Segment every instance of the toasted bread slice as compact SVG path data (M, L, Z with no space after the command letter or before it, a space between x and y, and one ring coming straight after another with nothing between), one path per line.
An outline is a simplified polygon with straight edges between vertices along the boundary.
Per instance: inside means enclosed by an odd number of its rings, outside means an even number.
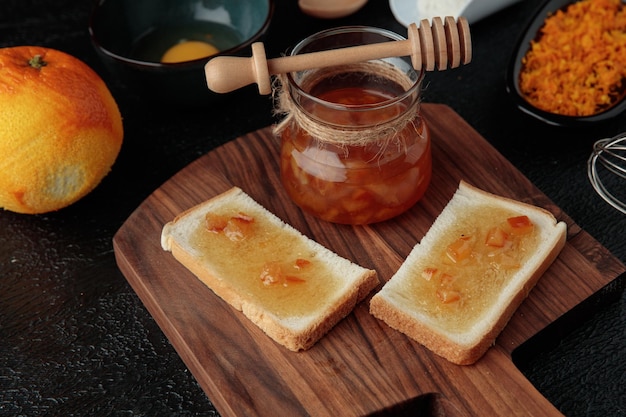
M457 364L471 364L477 361L490 347L518 307L564 246L566 238L566 225L544 209L488 193L461 181L457 191L419 244L414 247L397 272L370 301L370 312L377 318L422 344L435 353Z
M234 188L184 212L163 227L161 239L162 249L172 252L175 258L194 274L216 294L255 323L270 337L292 351L307 350L354 308L379 282L375 271L361 267L338 255L302 234L271 213L238 188Z

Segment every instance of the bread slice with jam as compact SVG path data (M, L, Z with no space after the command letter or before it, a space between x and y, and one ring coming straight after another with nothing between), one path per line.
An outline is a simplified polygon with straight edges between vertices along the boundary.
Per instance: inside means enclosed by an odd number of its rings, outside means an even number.
M379 282L376 272L355 264L305 236L270 212L237 187L185 211L162 227L161 248L168 251L217 295L247 317L273 339L292 351L309 349L353 309Z
M474 363L488 350L513 314L543 274L559 254L566 241L566 225L544 209L486 192L461 181L457 191L423 238L412 250L397 272L370 301L370 313L391 327L405 334L453 363L465 365Z

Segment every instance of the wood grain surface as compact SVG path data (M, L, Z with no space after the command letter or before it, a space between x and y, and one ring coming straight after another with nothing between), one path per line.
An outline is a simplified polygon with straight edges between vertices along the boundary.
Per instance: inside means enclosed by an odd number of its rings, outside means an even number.
M626 271L626 267L577 225L449 107L426 103L421 108L433 139L433 180L424 198L406 213L390 221L368 226L348 226L325 223L303 213L285 196L278 174L278 145L269 128L247 134L199 158L160 187L138 207L114 236L115 257L122 272L222 416L314 416L413 415L481 416L562 415L524 377L512 362L511 353L520 345ZM341 255L365 267L376 269L382 281L388 281L414 245L420 240L456 189L460 179L491 192L544 207L568 224L568 242L557 260L540 280L486 355L473 366L460 366L449 363L371 316L368 311L369 297L310 350L294 354L271 340L239 312L228 306L160 247L160 228L180 212L236 185L292 226Z

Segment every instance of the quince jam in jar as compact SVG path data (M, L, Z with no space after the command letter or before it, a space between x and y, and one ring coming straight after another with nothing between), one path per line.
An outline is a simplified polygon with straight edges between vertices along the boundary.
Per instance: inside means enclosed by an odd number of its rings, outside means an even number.
M281 108L287 116L276 130L282 142L280 166L282 183L291 199L303 210L326 221L345 224L367 224L387 220L402 213L411 207L423 196L430 182L432 166L429 132L419 113L419 96L422 74L416 73L401 57L379 62L371 61L303 73L293 73L283 78L283 91L281 95ZM285 100L289 102L286 112Z

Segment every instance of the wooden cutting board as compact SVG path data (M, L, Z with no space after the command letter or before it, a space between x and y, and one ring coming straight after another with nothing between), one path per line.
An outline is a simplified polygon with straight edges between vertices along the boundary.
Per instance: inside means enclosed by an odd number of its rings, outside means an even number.
M357 227L329 224L304 214L288 199L280 184L278 169L278 145L269 128L247 134L199 158L160 187L140 205L114 236L115 255L120 269L220 413L225 416L354 416L392 414L464 416L561 415L526 379L511 361L512 351L538 332L625 272L626 267L568 217L449 107L424 103L422 113L431 130L434 172L432 182L423 200L405 214L384 223ZM487 191L545 207L568 224L568 242L557 260L541 279L485 356L473 366L460 366L449 363L368 314L369 297L309 351L293 353L272 341L238 311L228 306L159 246L162 226L182 211L236 185L292 226L341 255L365 267L376 269L382 281L388 281L414 245L420 240L456 189L461 178Z

